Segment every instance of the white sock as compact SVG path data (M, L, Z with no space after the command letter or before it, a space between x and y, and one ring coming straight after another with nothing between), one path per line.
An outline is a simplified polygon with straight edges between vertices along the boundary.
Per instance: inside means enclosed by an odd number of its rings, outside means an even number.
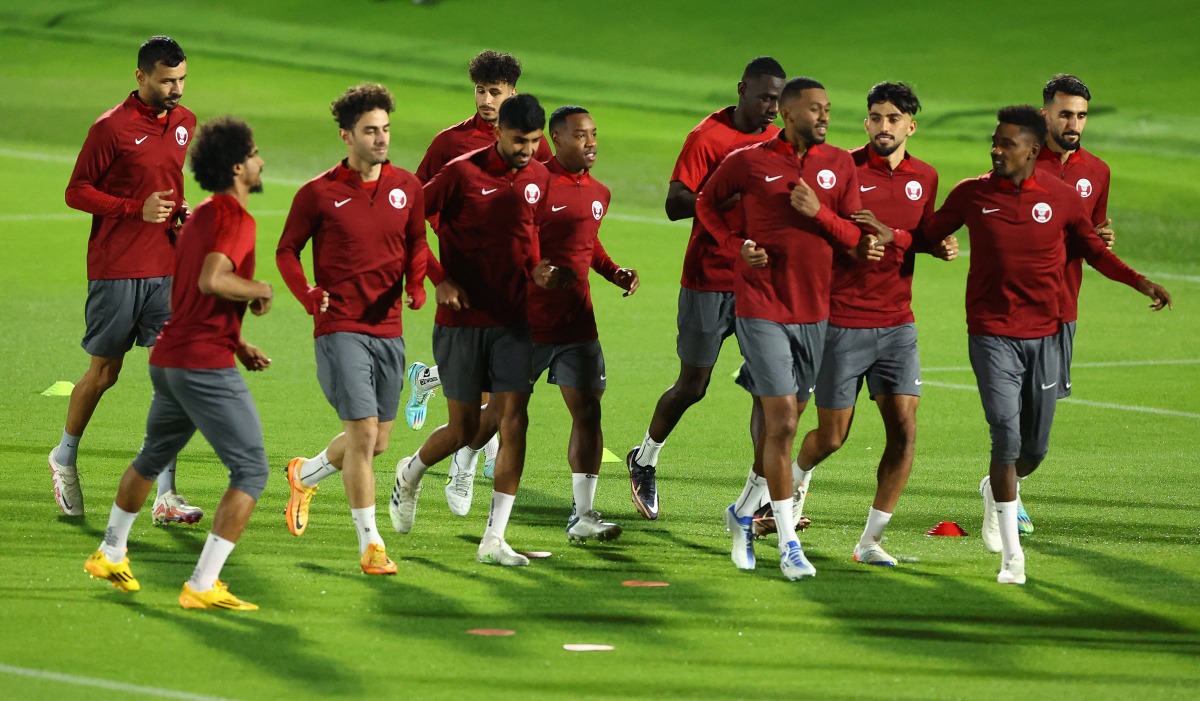
M474 469L477 463L478 456L481 451L473 449L469 446L465 446L457 451L452 455L450 476L454 476L461 471L470 471Z
M232 552L236 544L210 532L207 539L198 562L188 583L192 590L199 592L211 591L227 559Z
M494 464L497 457L500 445L498 435L496 434L491 437L485 445L483 449L485 457L485 462L490 462Z
M315 487L325 478L335 474L340 471L329 461L326 448L316 456L305 461L299 471L301 485L309 487Z
M659 453L665 444L665 441L661 442L654 441L647 432L637 454L635 456L635 462L641 466L656 466Z
M356 509L351 507L350 511L358 536L360 555L366 552L368 545L374 544L384 548L385 544L380 535L376 523L376 509L375 504L367 507Z
M157 488L157 497L161 497L168 492L175 491L176 460L172 459L158 476L156 480Z
M594 498L598 482L598 475L582 473L572 473L572 487L574 502L574 514L578 516L594 509Z
M1017 522L1018 501L996 502L996 511L998 515L1002 545L1002 556L1004 561L1008 561L1013 557L1023 552L1020 543Z
M60 442L55 451L55 459L58 464L68 467L76 465L78 448L80 437L69 434L64 428Z
M788 543L794 541L798 542L798 537L795 531L792 508L792 501L790 497L784 499L771 501L778 537L778 542L781 552L786 552Z
M429 391L441 385L438 365L427 367L427 368L418 375L415 383L419 391Z
M865 529L860 538L859 545L865 545L875 542L879 542L885 529L893 514L884 512L871 508L869 511Z
M127 546L128 537L138 512L127 512L121 509L114 503L110 512L110 518L100 548L111 563L119 563L124 559Z
M752 516L761 503L762 495L768 488L765 477L756 475L751 468L749 472L742 494L734 504L735 515L739 517ZM790 505L787 511L791 512Z
M510 495L497 491L493 491L488 521L484 536L485 541L490 535L503 540L515 498L515 495Z
M415 485L419 483L429 467L422 462L418 452L411 457L410 462L402 472L402 478L410 485Z
M792 466L793 487L803 487L806 491L811 481L813 472L812 468L806 471L801 469L797 461L793 461Z

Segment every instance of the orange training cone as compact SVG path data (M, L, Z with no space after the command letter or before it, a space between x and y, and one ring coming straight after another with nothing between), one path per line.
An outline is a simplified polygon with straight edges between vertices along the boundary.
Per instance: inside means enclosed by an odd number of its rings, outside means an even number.
M960 525L952 521L942 521L925 533L928 536L938 536L961 537L969 535Z

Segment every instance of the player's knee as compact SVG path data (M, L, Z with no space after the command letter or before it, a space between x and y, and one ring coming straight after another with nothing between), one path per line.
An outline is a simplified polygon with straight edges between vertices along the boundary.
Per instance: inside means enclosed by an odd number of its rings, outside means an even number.
M528 427L528 415L526 411L520 410L515 410L505 415L502 419L500 429L501 436L525 435Z
M1024 463L1018 471L1019 476L1024 477L1033 472L1044 460L1048 452L1048 446L1037 446L1030 448L1022 449L1019 462Z
M115 385L118 381L122 366L121 362L118 360L97 364L93 369L93 381L96 387L101 391L106 391Z
M888 445L888 449L906 454L911 454L915 451L916 433L916 423L915 418L910 420L903 420L888 429L887 433Z

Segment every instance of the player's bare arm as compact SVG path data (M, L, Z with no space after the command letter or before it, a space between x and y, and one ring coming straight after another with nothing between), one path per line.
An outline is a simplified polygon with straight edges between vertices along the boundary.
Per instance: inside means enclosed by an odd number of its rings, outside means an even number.
M265 314L269 310L273 294L271 286L264 281L247 280L235 274L233 262L223 253L211 252L205 258L198 282L198 287L202 293L230 301L251 302L251 311L257 315Z
M697 194L691 191L681 181L672 181L669 186L665 207L669 220L674 221L695 217L695 205Z

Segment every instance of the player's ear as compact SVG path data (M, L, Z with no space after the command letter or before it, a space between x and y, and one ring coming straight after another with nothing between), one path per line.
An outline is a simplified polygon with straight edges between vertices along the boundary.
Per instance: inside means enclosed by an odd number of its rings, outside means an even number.
M916 132L917 128L917 122L914 120L910 122L910 124L907 133L908 136L912 136Z
M348 147L351 143L350 132L345 129L339 128L339 137Z

